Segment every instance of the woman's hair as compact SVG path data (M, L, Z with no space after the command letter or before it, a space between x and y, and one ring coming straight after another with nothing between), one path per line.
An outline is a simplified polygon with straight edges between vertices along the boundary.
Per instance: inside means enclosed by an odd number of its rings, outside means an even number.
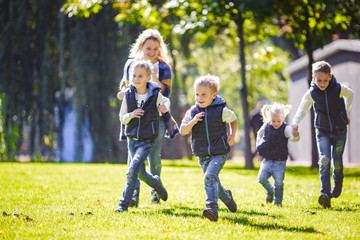
M139 68L144 69L149 76L152 74L152 66L149 61L143 60L134 60L134 61L131 66L131 71L129 71L133 73L135 70L135 69L139 67Z
M279 103L275 103L271 105L264 105L261 110L261 114L264 122L268 122L270 121L272 116L284 116L284 118L287 116L290 111L292 107L291 105L284 105Z
M202 76L196 79L194 83L195 90L198 85L209 87L213 92L218 92L220 87L220 81L219 77L213 75L207 74L209 75Z
M331 73L331 66L328 62L324 61L319 61L312 64L312 73L313 75L318 72L321 72L329 74Z
M132 58L139 58L143 57L142 55L143 51L142 48L144 44L147 40L154 40L159 42L160 46L158 60L167 64L169 64L169 60L167 52L168 52L167 47L161 35L158 30L154 29L147 29L142 32L138 37L136 41L131 47L129 57Z

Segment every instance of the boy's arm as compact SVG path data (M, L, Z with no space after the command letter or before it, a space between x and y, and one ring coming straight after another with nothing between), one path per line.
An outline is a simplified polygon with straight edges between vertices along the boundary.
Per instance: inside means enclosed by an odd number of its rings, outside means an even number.
M309 89L304 95L298 108L294 118L293 119L292 123L292 127L295 128L299 125L300 122L304 117L311 107L311 106L314 102L314 101L311 96L310 91Z
M227 141L230 147L231 146L234 144L234 139L236 134L238 121L237 122L237 118L236 120L230 123L230 127L231 131Z
M295 142L299 141L300 140L300 136L299 136L298 132L294 133L292 131L292 127L288 126L286 126L285 131L285 137L287 137L290 141Z
M127 124L129 123L131 119L135 118L139 118L144 114L144 110L140 108L136 109L132 112L128 113L126 98L123 99L125 100L123 100L119 115L120 120L123 124Z
M354 94L353 90L343 85L341 85L340 99L342 97L344 97L345 105L347 114L349 113L353 99Z
M201 112L194 116L194 118L191 118L191 109L189 109L186 113L183 119L179 130L181 135L186 135L191 132L192 129L194 125L198 122L203 120L202 118L205 114L205 112Z
M130 115L131 114L127 113L127 102L125 97L124 100L122 102L121 108L119 113L119 117L120 121L124 124L128 124L130 121L131 120Z
M168 98L164 96L159 92L158 96L157 101L158 110L163 113L166 113L170 108L170 103L171 105L169 98Z
M234 140L237 129L237 125L238 123L237 118L234 112L226 107L224 107L223 109L222 116L222 121L230 124L230 130L231 130L227 138L227 143L228 141L229 146L231 146L234 144Z

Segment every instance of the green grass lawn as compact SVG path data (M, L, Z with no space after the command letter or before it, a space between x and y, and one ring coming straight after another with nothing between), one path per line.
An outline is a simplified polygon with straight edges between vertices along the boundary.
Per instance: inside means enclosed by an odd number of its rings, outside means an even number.
M150 204L150 188L142 182L139 208L131 208L127 213L114 213L125 184L126 165L102 164L68 164L0 163L0 239L184 239L339 239L360 239L360 169L345 169L345 178L342 196L332 200L332 209L322 209L317 202L320 186L318 171L307 167L288 167L285 178L283 207L279 208L265 202L266 193L257 180L258 170L245 170L242 164L228 161L220 174L220 178L225 188L231 189L239 210L235 213L229 212L224 204L219 201L219 222L210 222L201 215L204 207L205 193L203 186L203 174L196 161L168 161L163 161L162 180L169 193L168 201L159 205Z

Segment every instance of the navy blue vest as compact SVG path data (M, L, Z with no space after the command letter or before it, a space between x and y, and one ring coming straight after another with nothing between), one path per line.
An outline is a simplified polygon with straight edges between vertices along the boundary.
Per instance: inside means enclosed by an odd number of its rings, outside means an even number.
M314 81L310 89L310 93L314 101L315 117L314 124L316 128L322 131L329 132L336 132L341 131L345 129L347 125L347 115L343 98L340 98L341 86L336 80L333 75L328 86L324 91L320 90L316 85Z
M192 129L192 135L191 139L193 154L197 156L204 157L208 156L221 155L228 153L230 151L230 147L227 142L226 127L226 123L222 119L222 115L223 109L226 105L225 100L219 97L216 97L211 105L206 108L202 108L195 104L191 109L191 117L193 118L196 114L201 112L205 112L205 116L203 117L203 121L199 121Z
M144 115L140 118L132 118L126 126L125 131L125 135L130 138L141 140L154 140L158 137L159 133L159 114L156 103L158 95L160 88L157 84L148 82L148 88L149 90L147 98L142 108L144 111ZM138 108L136 103L135 92L135 87L131 84L129 88L126 92L125 95L127 103L128 113L133 111Z
M263 123L266 124L264 131L264 135L263 135L260 143L257 147L257 150L260 155L268 160L279 161L283 161L287 160L288 154L288 139L285 135L285 129L287 125L284 121L284 123L280 128L276 129L269 123Z

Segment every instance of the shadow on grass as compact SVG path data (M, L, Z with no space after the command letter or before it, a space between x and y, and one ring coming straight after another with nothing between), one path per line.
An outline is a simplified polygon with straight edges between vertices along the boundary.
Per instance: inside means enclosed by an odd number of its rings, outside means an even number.
M247 218L243 217L230 217L228 216L223 218L234 223L236 223L249 226L251 227L258 228L265 230L280 230L292 232L297 232L314 233L318 234L321 232L319 232L312 227L292 227L284 226L280 224L275 223L271 224L267 223L263 224L258 224L250 222Z
M219 209L220 214L219 219L224 219L235 224L240 224L248 226L265 230L280 230L292 232L296 231L297 232L316 233L316 234L320 233L312 227L290 227L281 225L276 223L270 224L269 223L259 224L254 223L248 220L247 216L238 216L242 214L250 216L258 215L256 216L268 216L274 218L278 218L282 216L269 215L268 213L258 212L253 210L251 211L242 211L238 210L236 213L231 216L222 216L221 212L225 212L229 213L228 210L223 209ZM175 206L171 209L163 209L151 212L147 212L148 215L162 214L174 216L179 217L192 217L199 218L203 219L202 210L204 209L196 208L192 208L181 206Z

